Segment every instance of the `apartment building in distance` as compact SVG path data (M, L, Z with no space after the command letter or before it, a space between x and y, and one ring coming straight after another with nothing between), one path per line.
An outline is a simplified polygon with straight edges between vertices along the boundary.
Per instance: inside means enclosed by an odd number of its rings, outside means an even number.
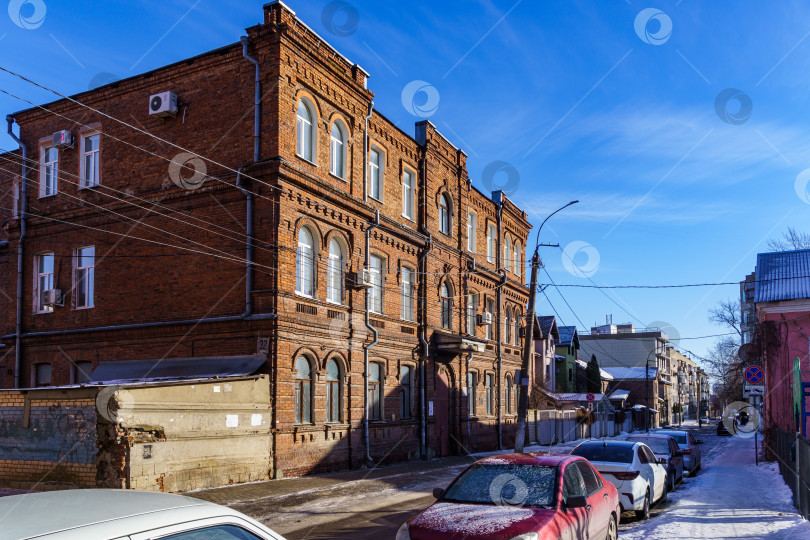
M258 369L269 376L270 476L289 476L394 461L508 447L514 437L520 342L527 299L524 249L530 228L526 213L500 192L485 194L471 186L465 156L428 121L418 122L412 135L401 130L373 106L368 73L323 40L280 1L264 5L264 20L228 46L48 104L9 115L9 130L19 137L21 150L3 156L2 181L16 197L0 246L3 326L0 388L92 384L98 366L124 361L134 372L147 374L167 360L198 376L203 357L209 370L261 354L267 359Z

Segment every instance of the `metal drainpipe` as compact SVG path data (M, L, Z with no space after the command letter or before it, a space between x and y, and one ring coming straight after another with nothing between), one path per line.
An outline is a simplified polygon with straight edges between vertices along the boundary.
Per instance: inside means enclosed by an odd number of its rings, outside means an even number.
M421 189L420 203L421 211L419 229L427 238L425 250L420 259L422 275L420 279L420 287L422 291L420 298L420 311L421 323L420 339L423 349L423 355L420 365L420 391L421 409L420 419L421 459L428 459L427 451L428 445L427 434L426 365L429 354L429 343L427 339L427 304L426 300L427 292L427 267L426 258L432 246L432 235L426 226L427 218L427 183L426 179L427 171L426 157L424 156L420 159Z
M366 458L367 462L374 462L370 455L369 420L368 384L369 360L369 350L377 344L378 340L378 332L376 328L370 324L370 289L366 289L365 298L365 327L372 332L373 338L371 342L363 345L364 351L364 396L365 412L364 431ZM379 210L376 210L374 222L369 224L366 229L365 242L365 268L368 269L370 261L370 235L371 231L379 226ZM380 280L384 279L381 274ZM382 394L379 398L383 399Z
M6 118L7 122L7 132L19 146L21 150L22 162L19 208L20 232L17 249L17 269L16 302L15 345L14 388L20 388L21 352L22 318L22 298L24 262L24 240L26 236L27 184L27 148L20 139L13 132L13 126L15 119L9 114Z
M372 100L369 105L369 109L368 114L365 118L364 123L364 133L363 156L363 202L367 201L368 195L367 183L368 181L367 174L368 176L368 122L372 115L374 105L374 101Z
M254 230L254 198L252 192L245 187L242 173L243 167L238 168L236 184L245 196L246 200L246 287L245 311L241 317L250 317L253 312L252 294L254 279L254 244L253 240ZM243 35L240 39L243 51L243 57L255 66L254 127L254 142L253 163L259 162L260 157L260 113L261 91L259 62L248 54L249 37Z
M498 448L503 450L502 415L501 383L502 363L502 288L506 283L508 278L505 270L501 268L502 246L501 238L502 236L502 222L503 196L497 210L497 229L496 254L496 264L497 272L502 274L502 281L497 285L496 292L496 301L498 313L497 368L497 374L498 382L497 386L498 398L497 429Z

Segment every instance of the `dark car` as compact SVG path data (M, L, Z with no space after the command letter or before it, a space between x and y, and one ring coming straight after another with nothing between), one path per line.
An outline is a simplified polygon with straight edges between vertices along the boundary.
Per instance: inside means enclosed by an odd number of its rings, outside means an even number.
M718 423L717 426L717 435L720 436L732 436L733 434L728 430L724 420L721 419Z
M677 483L683 481L684 469L684 463L683 454L674 438L669 435L653 433L630 435L626 440L633 441L642 442L651 448L657 459L663 458L667 460L668 466L668 483L670 492L674 491Z
M554 540L561 538L583 538L616 540L621 512L618 493L612 483L605 481L587 460L576 456L552 454L507 454L481 459L463 471L446 489L437 488L433 492L438 501L402 525L395 540L441 540L445 539L488 540L525 539Z

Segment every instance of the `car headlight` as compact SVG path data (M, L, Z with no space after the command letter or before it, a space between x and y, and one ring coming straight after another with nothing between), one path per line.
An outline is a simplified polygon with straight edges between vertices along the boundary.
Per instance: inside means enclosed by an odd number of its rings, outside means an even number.
M407 523L404 523L399 529L395 537L395 540L411 540L409 532L409 527Z
M539 536L537 532L527 532L529 533L524 533L517 536L511 538L510 540L538 540Z

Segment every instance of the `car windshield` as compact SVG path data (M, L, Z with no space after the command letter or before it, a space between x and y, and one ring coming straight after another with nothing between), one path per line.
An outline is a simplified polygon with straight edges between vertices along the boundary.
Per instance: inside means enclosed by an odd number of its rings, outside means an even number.
M687 436L684 434L678 434L668 433L666 434L674 438L679 445L686 445L687 443Z
M556 467L535 465L497 464L478 464L471 467L461 475L442 497L443 501L476 504L532 507L550 507L553 503L556 474Z
M648 446L652 449L654 453L663 454L669 454L670 451L668 439L666 438L651 438L633 438L634 441L642 442Z
M590 461L614 462L623 463L632 463L634 455L633 446L621 445L587 444L583 444L574 450L571 454L580 456Z

